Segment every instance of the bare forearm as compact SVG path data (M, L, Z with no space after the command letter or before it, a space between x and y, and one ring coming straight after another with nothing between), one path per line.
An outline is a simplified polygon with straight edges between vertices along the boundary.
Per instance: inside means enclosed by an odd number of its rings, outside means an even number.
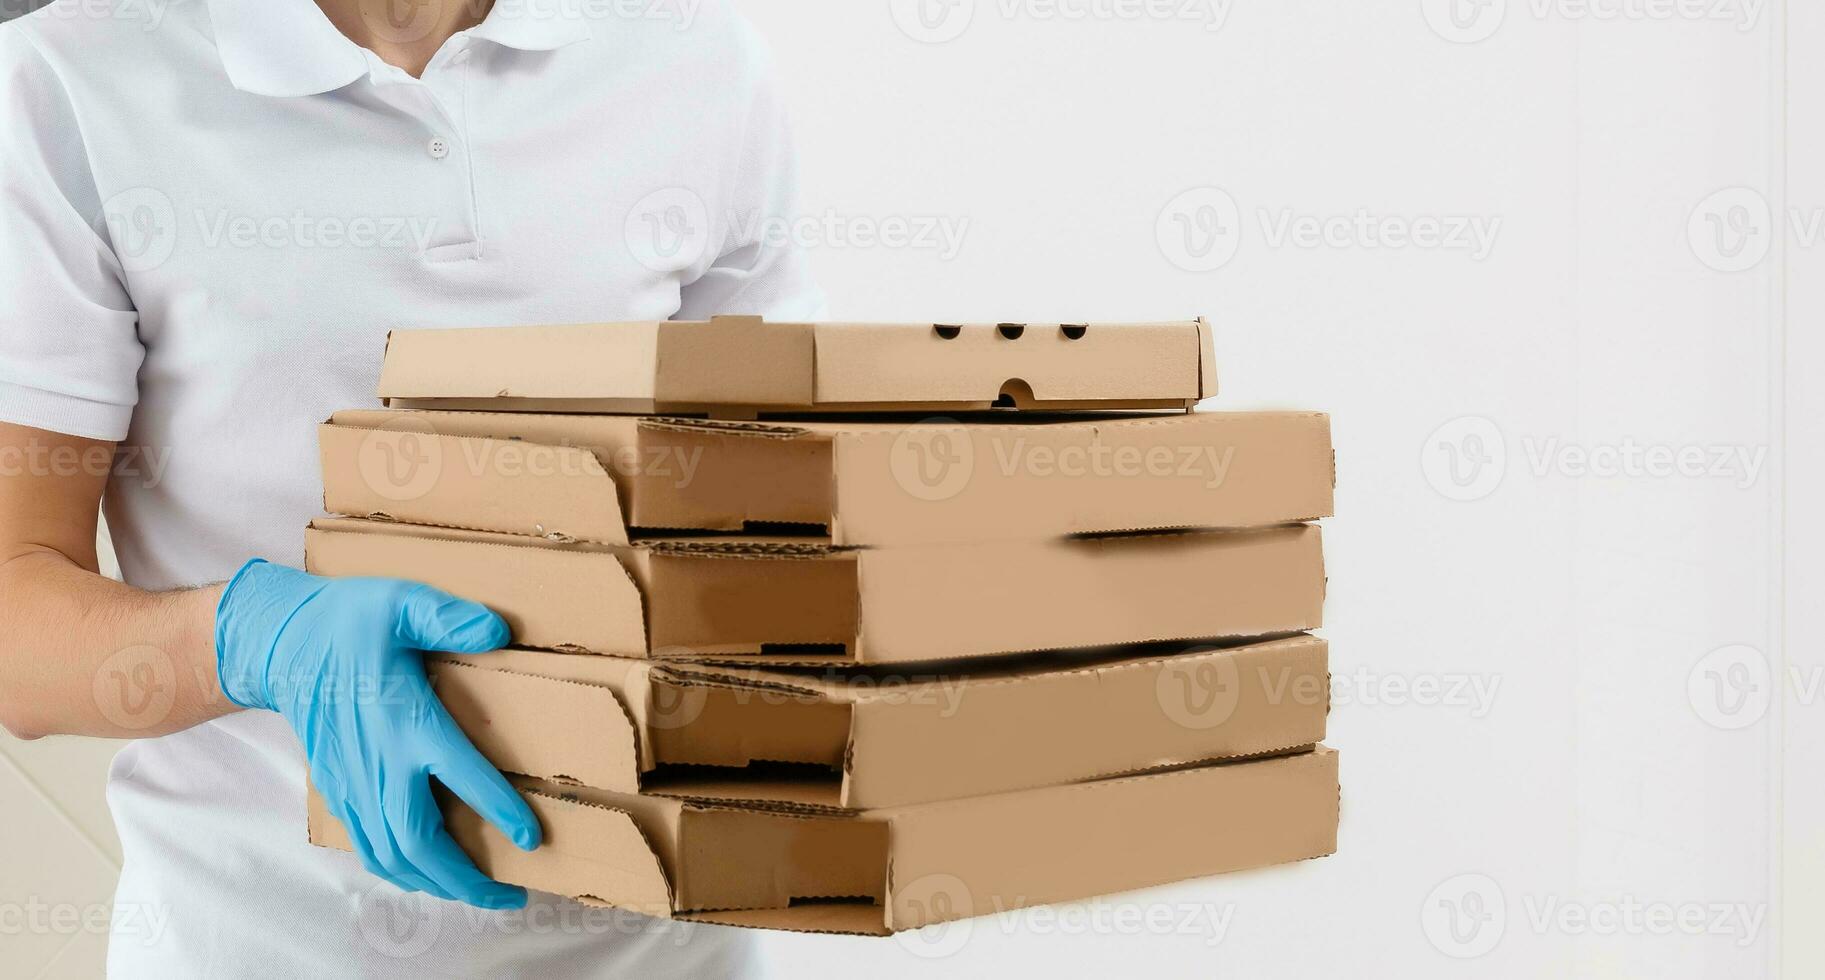
M0 565L0 710L0 723L20 737L68 734L114 737L146 737L178 731L239 709L221 694L216 676L213 627L221 585L158 594L132 588L85 569L53 549L36 549L17 554Z

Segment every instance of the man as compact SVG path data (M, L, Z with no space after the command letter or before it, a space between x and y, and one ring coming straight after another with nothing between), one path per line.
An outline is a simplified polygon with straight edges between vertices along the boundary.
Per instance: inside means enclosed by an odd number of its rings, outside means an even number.
M790 211L791 163L776 89L753 31L720 3L531 5L527 0L426 0L410 7L370 0L61 1L0 28L0 612L0 721L22 737L64 733L137 738L114 761L108 793L126 857L116 903L163 919L157 936L116 921L109 970L125 976L562 975L717 976L746 966L740 932L598 913L523 890L487 880L446 837L430 792L440 782L525 848L539 844L537 819L453 726L424 683L420 651L484 652L505 642L505 628L490 611L408 582L318 579L300 572L302 526L321 509L313 428L334 409L370 403L389 328L705 317L720 312L812 319L822 306L800 255L740 235ZM356 841L357 855L310 848L304 826L306 769ZM103 496L126 585L99 576L93 535Z

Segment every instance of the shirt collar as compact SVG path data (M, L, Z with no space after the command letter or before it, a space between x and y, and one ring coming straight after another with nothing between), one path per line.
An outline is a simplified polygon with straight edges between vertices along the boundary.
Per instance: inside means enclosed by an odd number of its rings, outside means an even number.
M553 50L590 38L591 30L584 13L576 3L563 0L497 0L481 24L467 32L471 36L521 50L534 51Z
M370 54L338 31L312 0L207 0L216 43L228 80L239 90L266 96L285 97L319 94L346 86L370 71ZM553 50L590 37L590 26L577 10L559 0L497 0L484 21L464 34L520 50L539 51Z

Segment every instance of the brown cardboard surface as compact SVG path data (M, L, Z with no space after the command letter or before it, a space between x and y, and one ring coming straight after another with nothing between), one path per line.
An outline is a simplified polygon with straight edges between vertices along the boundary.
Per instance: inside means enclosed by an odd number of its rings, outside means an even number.
M1322 741L1328 708L1327 648L1322 638L1299 637L1060 663L1049 657L973 673L802 673L517 650L479 656L433 656L427 667L440 698L482 752L502 770L627 792L649 791L690 798L770 800L849 809L895 806L1071 782L1188 763L1288 751ZM821 786L780 788L748 777L769 763L798 763L794 776Z
M740 531L752 524L815 525L832 544L865 546L994 540L1171 528L1242 528L1317 519L1332 513L1333 466L1328 417L1314 412L1200 413L1090 418L1010 416L999 422L889 421L731 423L696 419L526 413L341 411L319 429L326 507L331 513L625 545L630 529Z
M509 623L516 645L548 649L572 649L622 656L781 664L915 663L1047 650L1291 633L1320 627L1324 585L1320 531L1312 524L1243 531L1172 532L1108 537L853 550L769 538L660 540L629 546L554 542L529 537L355 519L320 519L307 531L306 564L316 574L390 576L425 582L493 608Z
M734 418L774 412L889 410L903 411L984 410L1001 403L1014 408L1186 408L1215 392L1211 331L1202 319L1163 323L1049 324L953 324L772 323L756 317L726 316L698 322L679 321L457 329L395 330L390 336L377 394L395 407L568 412L705 413Z
M882 934L1006 909L1085 898L1201 876L1322 856L1334 852L1339 812L1337 754L1324 746L1311 752L853 814L807 813L697 803L516 779L546 829L544 847L521 853L465 806L446 799L446 826L483 871L498 879L638 911L767 928ZM348 849L347 836L313 792L309 825L313 844Z

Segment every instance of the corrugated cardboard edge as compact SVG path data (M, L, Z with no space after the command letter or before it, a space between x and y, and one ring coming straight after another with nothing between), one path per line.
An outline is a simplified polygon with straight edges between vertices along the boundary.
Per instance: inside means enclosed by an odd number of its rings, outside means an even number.
M679 919L741 927L814 934L884 937L892 934L883 921L883 906L859 903L832 903L824 905L804 905L783 909L769 909L679 913Z

